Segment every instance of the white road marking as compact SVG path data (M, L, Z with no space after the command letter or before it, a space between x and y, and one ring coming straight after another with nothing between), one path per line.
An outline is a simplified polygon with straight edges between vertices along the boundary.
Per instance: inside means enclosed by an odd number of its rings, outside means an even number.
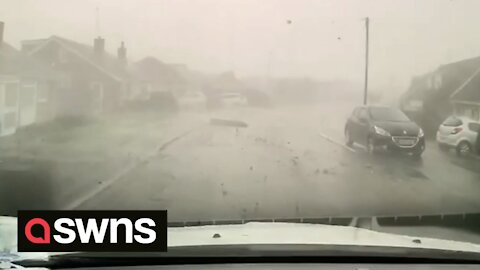
M364 145L357 143L355 143L355 145L365 151L367 151L366 145L365 147Z
M355 153L357 151L353 148L348 146L342 142L340 142L325 134L320 132L319 135L328 141L329 141L342 147L350 151L351 152Z
M98 188L94 189L67 205L64 209L69 210L75 209L79 207L97 195L101 192L105 190L116 182L121 179L130 172L139 166L143 164L159 154L163 150L176 141L186 136L198 128L194 128L175 137L171 139L156 147L153 152L126 166L115 174L109 178L102 182L102 184L98 186Z

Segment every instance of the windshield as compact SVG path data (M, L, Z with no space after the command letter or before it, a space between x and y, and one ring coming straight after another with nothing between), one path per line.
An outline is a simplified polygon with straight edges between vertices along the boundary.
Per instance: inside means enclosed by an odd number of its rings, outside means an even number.
M408 117L402 112L400 110L389 108L370 108L369 111L371 118L376 121L382 121L401 122L405 122L410 121Z
M381 233L372 239L395 247L390 234L432 238L480 244L480 231L457 229L470 219L462 217L480 212L480 138L477 127L465 123L480 123L480 35L478 31L480 1L422 0L383 1L366 0L125 0L0 0L0 216L17 216L17 210L167 210L170 226L215 225L209 239L236 224L252 230L251 221L263 221L271 226L245 240L282 244L282 236L291 232L305 242L304 226L283 228L279 223L327 225L323 245L348 241L363 247L370 242L355 243L355 237L340 238L341 230L376 224L368 229ZM187 245L193 238L186 237L174 242Z

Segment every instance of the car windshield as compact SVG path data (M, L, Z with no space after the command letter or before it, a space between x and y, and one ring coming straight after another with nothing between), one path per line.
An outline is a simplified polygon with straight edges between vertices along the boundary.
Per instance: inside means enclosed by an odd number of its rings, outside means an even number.
M480 128L472 123L480 123L480 1L476 0L315 0L0 0L0 216L17 216L19 210L132 210L147 214L146 210L167 210L171 244L206 244L225 241L230 245L243 243L258 244L307 243L312 232L305 222L322 229L324 240L315 237L317 244L366 246L371 244L429 247L425 237L480 245L480 218L468 218L480 211ZM361 242L353 233L359 226L375 235ZM231 238L225 237L229 229L245 229L245 233ZM417 238L406 240L391 238L399 234ZM470 222L478 222L472 229L464 229ZM445 247L460 247L456 245L441 243Z
M401 122L405 122L410 121L408 117L401 111L397 109L386 108L376 107L371 107L373 108L369 108L369 113L371 118L375 121L382 121Z

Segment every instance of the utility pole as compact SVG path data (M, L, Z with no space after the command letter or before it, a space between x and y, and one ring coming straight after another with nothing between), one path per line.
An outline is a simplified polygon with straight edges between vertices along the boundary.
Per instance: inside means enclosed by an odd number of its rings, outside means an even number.
M364 97L363 104L365 105L367 104L368 88L368 81L369 61L369 19L367 16L365 19L366 34L365 45L365 69L364 88Z
M100 30L100 11L98 5L95 10L95 28L96 36L98 36L99 37L101 33Z

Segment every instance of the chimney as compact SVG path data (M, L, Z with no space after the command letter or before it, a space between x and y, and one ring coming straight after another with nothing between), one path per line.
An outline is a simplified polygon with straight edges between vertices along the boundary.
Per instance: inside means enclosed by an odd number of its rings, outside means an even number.
M95 40L94 38L94 53L98 55L100 55L104 53L105 47L105 40L103 38L99 37L98 36Z
M126 53L126 48L123 41L122 41L120 46L117 51L117 55L119 60L126 62L127 58L126 54L127 52Z
M4 39L4 22L0 21L0 44L3 43Z

